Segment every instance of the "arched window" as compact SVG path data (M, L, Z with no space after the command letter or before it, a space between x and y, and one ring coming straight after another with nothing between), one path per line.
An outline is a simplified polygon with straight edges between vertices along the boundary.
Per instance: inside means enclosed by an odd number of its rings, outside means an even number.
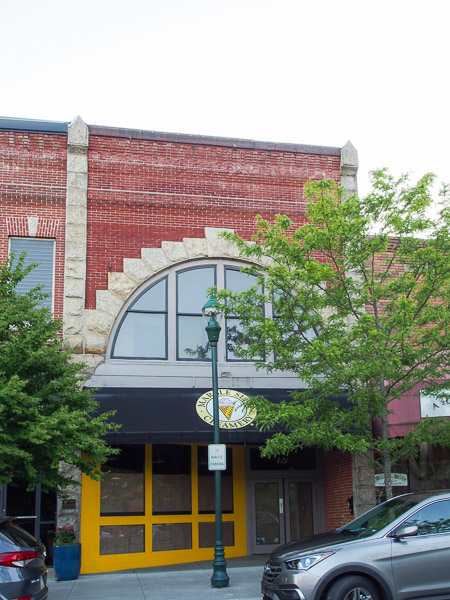
M210 360L210 350L201 311L207 299L207 289L215 285L219 289L231 289L235 291L243 291L258 284L255 277L240 272L240 264L218 259L214 264L204 262L174 267L159 278L134 294L125 306L119 318L111 349L110 358L181 361L201 361ZM218 347L218 358L222 361L243 360L237 358L233 350L236 344L246 344L240 332L240 324L237 318L229 317L223 325Z
M168 315L167 300L167 276L152 285L137 298L128 309L122 321L115 340L113 352L113 357L159 359L167 359L167 319Z

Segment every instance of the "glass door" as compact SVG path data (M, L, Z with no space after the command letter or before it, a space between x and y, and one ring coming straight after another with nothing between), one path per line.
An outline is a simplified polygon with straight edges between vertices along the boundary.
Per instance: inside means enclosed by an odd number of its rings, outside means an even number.
M261 480L252 482L252 507L253 511L252 528L252 553L258 554L268 552L272 549L285 542L284 505L282 479L275 480Z
M291 541L309 536L314 534L314 514L313 491L313 483L310 481L285 480L284 485L287 503L286 533L287 541Z
M314 490L313 481L309 481L283 478L256 480L251 481L252 513L252 522L251 533L252 539L251 550L253 554L260 554L269 552L282 544L311 535L315 532L314 527Z

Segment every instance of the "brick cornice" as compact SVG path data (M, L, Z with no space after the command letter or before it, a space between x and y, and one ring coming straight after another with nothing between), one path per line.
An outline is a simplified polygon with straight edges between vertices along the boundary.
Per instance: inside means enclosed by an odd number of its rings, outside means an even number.
M89 130L90 135L105 137L113 137L177 143L227 147L239 149L264 150L274 152L283 152L318 155L333 156L341 156L341 148L333 147L260 141L238 138L232 138L160 132L90 125Z

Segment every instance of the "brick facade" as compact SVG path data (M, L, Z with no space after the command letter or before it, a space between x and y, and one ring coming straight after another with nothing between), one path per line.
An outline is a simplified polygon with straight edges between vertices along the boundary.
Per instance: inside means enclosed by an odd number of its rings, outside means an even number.
M305 221L304 183L311 178L329 177L342 182L349 192L356 189L357 155L350 143L342 148L328 148L115 129L93 126L88 128L78 116L70 125L34 123L27 132L25 124L15 123L11 128L0 120L0 259L6 260L10 236L41 237L55 239L55 317L64 318L64 339L75 350L78 360L87 363L89 373L95 376L98 367L105 367L105 352L113 324L125 301L144 281L175 264L194 259L239 258L236 250L218 236L220 229L234 230L248 240L252 235L257 214L272 221L277 213L286 213L297 227ZM352 459L350 455L329 452L324 459L323 476L326 529L340 526L350 515L346 499L352 496ZM71 513L59 505L59 520L79 527L81 487L71 491L75 507ZM289 387L284 379L280 386ZM206 385L210 384L209 368Z
M63 135L14 131L0 131L0 259L4 261L8 253L8 241L10 236L19 236L55 239L55 291L54 302L55 316L61 319L63 315L64 266L65 213L66 185L67 137Z
M202 143L187 143L118 137L122 131L108 130L107 137L90 133L89 147L88 222L88 248L86 308L95 308L95 290L107 288L107 272L123 271L123 258L139 258L141 247L159 247L163 241L180 241L185 237L201 237L205 227L234 228L241 236L249 238L254 232L254 220L258 213L271 220L277 213L288 214L295 224L301 224L304 219L303 185L308 178L325 176L340 180L340 156L293 151L279 152L267 149L238 148L209 145Z

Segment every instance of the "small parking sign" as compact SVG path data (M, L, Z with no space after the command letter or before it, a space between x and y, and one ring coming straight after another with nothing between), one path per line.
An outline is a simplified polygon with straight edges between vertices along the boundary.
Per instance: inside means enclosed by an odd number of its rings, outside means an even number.
M209 444L208 447L208 470L226 470L226 444Z

